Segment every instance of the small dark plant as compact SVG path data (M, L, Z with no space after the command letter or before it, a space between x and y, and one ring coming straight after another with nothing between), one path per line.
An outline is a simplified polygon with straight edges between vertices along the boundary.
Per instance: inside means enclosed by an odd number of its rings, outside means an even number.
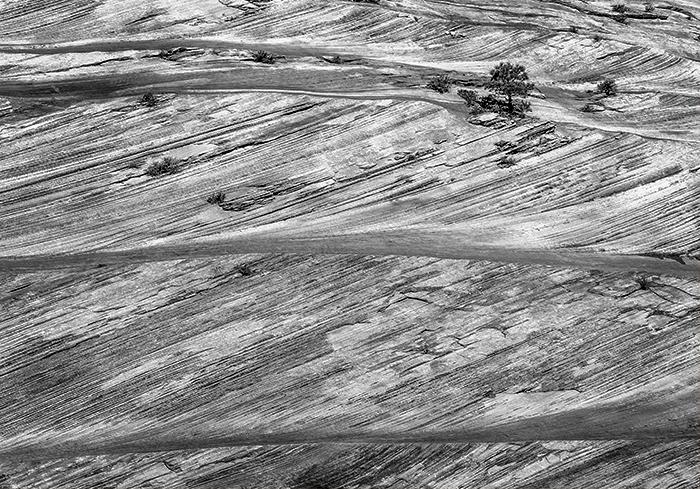
M234 271L244 277L252 276L254 272L254 270L247 264L240 264L235 267Z
M439 93L448 93L452 84L452 79L447 75L443 74L435 77L428 82L427 87L428 88L438 92Z
M498 168L508 168L516 165L516 161L515 160L512 156L508 156L506 155L501 158L497 164Z
M502 105L501 101L491 94L489 94L480 98L478 104L484 111L495 112L500 113L502 110Z
M623 14L617 14L619 15L615 15L611 18L617 22L623 24L627 24L628 20L627 16Z
M270 53L266 51L262 50L257 50L253 55L253 61L255 62L267 64L274 64L275 60L274 56Z
M211 204L212 205L218 205L222 204L225 200L226 196L224 192L220 191L217 191L213 193L207 198L207 203Z
M510 141L503 140L499 140L494 144L499 151L506 151L514 148L516 145L514 142Z
M602 81L597 85L597 92L604 94L606 96L613 96L617 94L617 89L616 82L612 79L606 79Z
M154 94L150 92L146 92L141 98L139 102L139 104L147 107L155 107L158 103L158 101Z
M593 41L596 43L601 42L603 37L597 34L593 36Z
M166 156L150 164L146 170L145 173L150 176L158 176L176 173L179 169L179 160L172 157Z
M593 104L589 103L585 105L580 109L580 110L587 113L596 112L597 110L597 106Z
M649 279L649 278L643 275L637 275L633 278L637 283L639 286L639 290L650 290L650 287L652 283Z
M527 112L531 112L531 104L528 100L517 99L513 101L513 108L511 114L520 117L524 117Z
M627 6L622 3L612 4L612 9L614 12L621 13L625 13L629 10Z
M652 12L655 10L655 6L653 4L649 3L645 5L645 11L648 12Z
M578 27L574 25L571 25L569 29L570 32L575 34L578 33Z
M457 95L464 99L468 106L472 106L478 103L478 95L476 91L470 90L461 89L457 91Z
M326 60L330 63L337 64L341 64L343 63L343 59L339 56L337 55L330 58Z

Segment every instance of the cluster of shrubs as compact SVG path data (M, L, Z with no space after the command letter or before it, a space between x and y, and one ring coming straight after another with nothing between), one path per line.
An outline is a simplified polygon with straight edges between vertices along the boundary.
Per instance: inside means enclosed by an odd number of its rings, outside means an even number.
M472 90L458 90L457 94L464 99L472 114L476 115L487 112L493 112L505 115L511 115L519 117L523 117L526 113L531 111L531 105L529 101L522 99L516 99L512 101L512 108L508 106L507 102L500 99L491 94L480 97L476 91Z
M527 98L534 89L534 85L530 81L525 69L522 65L501 62L490 71L491 78L485 87L492 93L481 96L474 90L457 89L457 95L463 99L472 114L478 114L486 112L492 112L509 117L524 117L526 113L531 111L531 105ZM453 82L448 75L443 74L435 77L428 82L427 87L440 93L448 93ZM597 85L597 92L607 97L617 95L617 87L614 80L606 78ZM588 104L580 110L587 112L592 112L597 109L594 105ZM498 97L493 94L502 96Z

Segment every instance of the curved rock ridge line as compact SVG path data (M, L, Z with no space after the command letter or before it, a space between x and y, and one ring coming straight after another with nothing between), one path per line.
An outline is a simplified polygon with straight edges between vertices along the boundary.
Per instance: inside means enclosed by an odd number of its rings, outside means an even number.
M220 241L211 240L188 243L151 246L121 250L104 250L87 252L5 256L0 257L0 271L25 271L140 263L256 253L338 254L419 256L443 258L538 264L571 268L594 269L608 271L645 272L695 278L700 274L700 259L673 255L669 257L585 251L562 248L525 248L492 245L474 244L467 235L450 232L412 230L407 230L343 235L278 237L261 234L228 238Z
M679 390L658 392L660 398L646 403L622 397L614 401L585 403L579 408L558 409L543 415L516 416L515 420L504 422L494 413L454 423L465 427L449 429L443 428L437 419L429 422L422 428L397 428L379 430L356 428L335 428L329 422L302 430L240 430L237 421L214 420L202 418L194 425L185 420L181 425L173 422L148 426L111 426L111 432L101 433L105 428L99 425L93 433L87 425L71 437L67 431L56 437L44 432L40 443L32 442L32 436L27 436L21 441L10 438L0 441L0 457L4 459L38 459L113 453L138 453L175 450L258 445L279 445L315 443L375 443L396 444L419 443L470 443L519 442L533 440L644 440L650 441L700 439L695 427L698 410L696 403L697 392L691 384ZM566 395L562 392L545 394Z
M132 50L166 50L179 47L222 49L253 50L269 50L281 55L308 56L322 56L341 55L350 53L358 54L363 52L361 45L349 48L347 44L329 45L322 47L300 44L286 44L271 42L256 42L234 41L218 38L198 38L182 37L180 38L161 38L139 39L134 40L109 38L99 39L89 39L71 42L48 43L34 42L0 43L0 53L21 53L42 55L99 52L116 52Z
M265 480L265 487L289 487L289 482L352 480L370 487L392 487L396 489L428 487L438 479L446 487L483 487L483 480L505 480L502 484L488 486L509 489L523 488L554 489L567 486L575 472L584 472L589 480L605 480L605 487L634 487L640 477L628 468L644 466L647 474L663 487L693 487L696 472L694 463L699 451L695 440L658 442L616 441L565 441L488 444L410 444L398 445L376 444L316 444L273 446L253 446L167 452L133 455L102 455L82 458L81 463L67 465L65 459L1 464L7 482L15 489L37 488L25 475L29 470L37 480L53 481L59 478L75 489L110 487L114 480L120 480L120 489L141 489L144 481L155 478L167 487L212 487L205 481L216 480L219 487L260 487L259 480ZM501 463L517 456L523 466L515 469Z

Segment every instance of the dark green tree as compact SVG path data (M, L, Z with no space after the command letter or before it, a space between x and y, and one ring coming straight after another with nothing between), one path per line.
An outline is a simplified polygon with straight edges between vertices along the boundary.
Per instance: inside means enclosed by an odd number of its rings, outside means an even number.
M491 91L504 95L507 99L509 113L513 113L514 109L513 100L513 96L527 97L534 88L534 84L528 81L529 79L525 69L522 65L514 64L507 62L501 62L490 71L491 79L486 87Z

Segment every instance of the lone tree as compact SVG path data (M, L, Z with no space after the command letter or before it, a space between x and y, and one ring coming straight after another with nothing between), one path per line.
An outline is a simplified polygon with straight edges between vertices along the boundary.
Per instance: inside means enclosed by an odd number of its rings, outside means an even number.
M507 96L507 108L509 113L513 113L514 109L513 100L513 96L528 97L530 93L534 88L534 84L530 82L524 66L507 62L502 62L490 71L491 79L486 87L491 91Z

